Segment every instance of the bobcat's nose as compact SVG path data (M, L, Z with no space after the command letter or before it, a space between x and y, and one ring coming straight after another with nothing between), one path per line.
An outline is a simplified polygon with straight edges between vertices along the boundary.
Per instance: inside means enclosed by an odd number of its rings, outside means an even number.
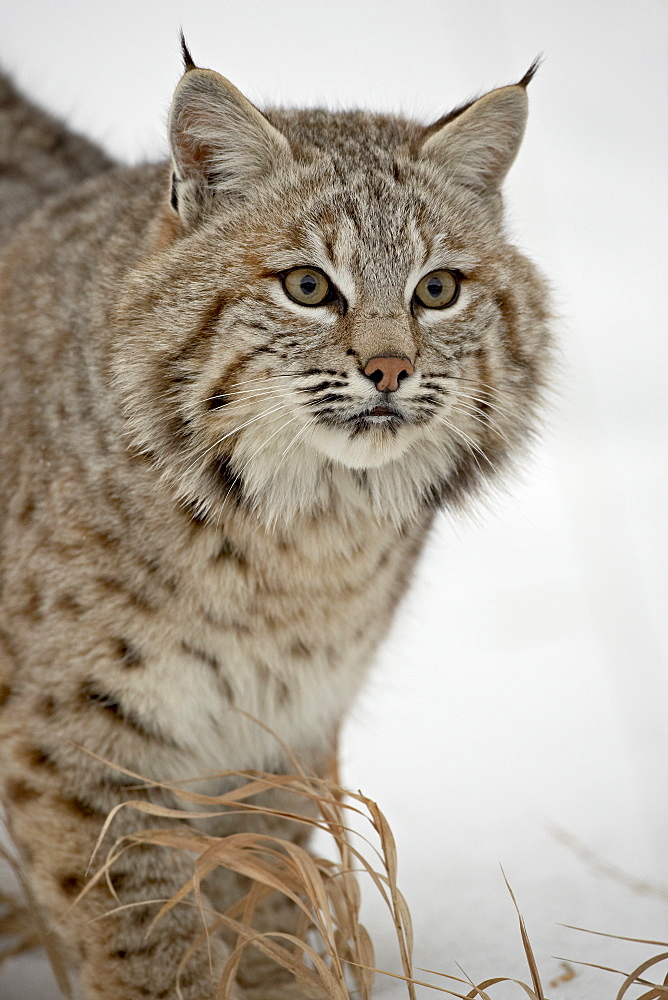
M364 374L374 382L378 391L391 392L396 391L399 387L399 382L414 373L413 363L406 357L387 356L389 357L374 357L369 360L364 369Z

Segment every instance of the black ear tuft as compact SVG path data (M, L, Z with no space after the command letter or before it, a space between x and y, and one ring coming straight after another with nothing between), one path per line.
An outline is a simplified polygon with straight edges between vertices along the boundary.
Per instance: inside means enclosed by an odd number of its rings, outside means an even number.
M193 60L185 40L183 31L181 28L180 35L181 50L184 66L184 73L197 68Z
M518 86L522 86L526 88L533 78L543 61L544 57L542 53L536 57L523 77L518 83Z

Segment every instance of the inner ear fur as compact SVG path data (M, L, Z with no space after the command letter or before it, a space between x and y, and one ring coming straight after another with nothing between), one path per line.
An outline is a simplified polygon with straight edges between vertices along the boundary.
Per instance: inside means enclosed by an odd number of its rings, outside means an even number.
M291 154L287 140L226 78L211 70L193 67L184 74L175 92L169 115L169 135L174 175L172 204L181 215L187 218L201 213L204 206L218 193L241 196L255 182L272 171Z
M472 102L453 116L448 116L443 124L438 122L428 130L420 149L420 155L441 164L455 180L480 194L497 192L516 156L522 140L528 115L528 103L525 85L523 81L519 84L497 89Z

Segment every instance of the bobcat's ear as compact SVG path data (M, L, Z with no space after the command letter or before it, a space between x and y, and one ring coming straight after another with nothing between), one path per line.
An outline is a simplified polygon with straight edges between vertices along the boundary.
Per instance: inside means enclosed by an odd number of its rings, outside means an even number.
M288 141L230 82L216 72L196 67L191 61L176 89L169 115L169 132L173 169L171 205L187 223L192 223L204 213L218 193L233 197L243 196L257 181L291 156Z
M533 74L531 70L520 83L495 90L439 121L429 128L420 148L420 154L443 165L455 180L482 195L497 192L519 149L525 128L528 111L526 84Z

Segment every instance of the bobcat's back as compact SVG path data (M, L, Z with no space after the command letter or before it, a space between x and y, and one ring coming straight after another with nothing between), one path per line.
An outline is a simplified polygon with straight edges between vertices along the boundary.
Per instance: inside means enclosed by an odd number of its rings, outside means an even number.
M98 146L68 129L57 119L28 101L14 86L7 76L0 72L0 248L4 245L17 225L48 197L61 191L73 184L110 168L114 163Z

